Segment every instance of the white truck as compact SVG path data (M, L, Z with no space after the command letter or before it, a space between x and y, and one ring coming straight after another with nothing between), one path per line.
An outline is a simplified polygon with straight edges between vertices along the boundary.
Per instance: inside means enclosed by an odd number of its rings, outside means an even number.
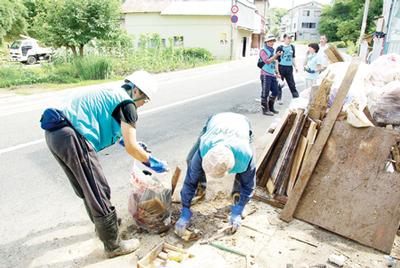
M10 47L10 61L16 61L27 64L31 65L35 63L40 60L51 60L52 50L49 48L41 47L36 39L30 38L24 38L26 39L17 40L12 43Z

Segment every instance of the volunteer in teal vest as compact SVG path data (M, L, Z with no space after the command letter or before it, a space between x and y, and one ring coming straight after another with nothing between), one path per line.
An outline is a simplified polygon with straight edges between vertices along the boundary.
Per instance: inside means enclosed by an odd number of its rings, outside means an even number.
M157 85L153 77L145 71L138 71L127 77L122 87L112 88L91 89L77 92L72 98L66 101L64 108L60 110L48 109L42 114L41 125L46 131L45 135L47 146L66 174L76 194L83 199L87 212L91 220L95 225L96 232L104 245L105 253L108 258L130 253L139 247L138 239L121 240L118 231L118 219L115 209L110 200L111 194L109 186L96 153L123 139L126 152L137 160L142 162L156 172L165 172L168 168L165 162L157 159L145 150L136 139L136 122L138 118L137 109L154 98L157 90Z
M284 44L277 47L276 52L282 51L284 53L278 59L279 65L278 63L278 68L277 72L280 76L282 81L286 80L286 81L291 92L293 98L299 98L299 93L298 93L293 75L293 68L298 72L296 65L295 57L296 57L295 51L295 47L292 43L292 35L288 34L284 34L283 38ZM279 92L278 96L278 100L281 100L282 96L282 87L278 86L278 90Z
M251 145L252 135L250 123L246 117L240 114L232 113L220 113L211 117L207 122L197 142L190 152L188 159L190 158L186 175L181 193L182 206L181 215L175 226L175 230L178 235L182 236L189 225L192 214L190 208L192 200L195 195L198 188L199 184L206 186L206 176L218 179L223 179L228 174L236 174L231 196L235 197L233 204L229 221L232 227L233 233L240 226L242 213L246 205L253 195L255 184L256 173L255 160L253 155L254 151Z
M259 60L265 63L261 70L260 78L262 87L261 98L262 114L272 116L275 114L280 113L274 108L274 104L279 92L278 93L278 88L277 75L279 79L280 77L276 73L276 66L275 66L277 58L282 55L282 51L278 52L275 55L273 46L276 40L274 36L270 35L265 38L265 46L261 49L260 54Z

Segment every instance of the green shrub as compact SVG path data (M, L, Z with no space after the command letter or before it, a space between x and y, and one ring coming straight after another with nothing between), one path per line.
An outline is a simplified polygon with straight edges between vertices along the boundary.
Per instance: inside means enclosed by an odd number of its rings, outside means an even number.
M347 46L345 42L343 41L338 41L336 42L332 42L330 43L334 45L338 48L346 48Z
M98 80L107 79L111 76L113 68L112 60L109 58L101 56L87 56L83 58L78 58L73 61L73 65L77 73L78 77L82 80Z
M184 48L182 52L182 55L187 59L199 59L205 61L212 61L213 59L213 57L211 53L207 50L203 48Z

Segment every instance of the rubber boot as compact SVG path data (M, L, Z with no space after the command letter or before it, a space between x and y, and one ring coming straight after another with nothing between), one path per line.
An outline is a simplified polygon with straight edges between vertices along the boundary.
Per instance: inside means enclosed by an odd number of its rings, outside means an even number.
M119 234L118 229L118 225L117 214L114 208L113 211L107 215L102 217L94 217L94 221L96 228L97 233L100 239L103 243L106 256L110 258L128 254L134 251L138 248L140 244L137 239L121 240Z
M277 97L271 96L269 98L268 105L269 109L272 113L276 114L280 113L278 111L274 109L274 105L276 98Z
M299 94L297 90L295 90L290 93L292 93L292 97L294 98L298 98L299 96Z
M263 103L262 101L262 111L263 115L271 116L275 115L268 109L268 102Z

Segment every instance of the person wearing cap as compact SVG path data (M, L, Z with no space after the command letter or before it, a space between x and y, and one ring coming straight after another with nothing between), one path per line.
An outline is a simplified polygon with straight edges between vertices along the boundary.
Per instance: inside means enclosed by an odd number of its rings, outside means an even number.
M307 56L306 61L304 67L305 74L306 88L309 88L316 84L316 80L317 81L319 77L319 73L320 73L322 69L321 62L321 58L318 56L319 46L317 43L310 43L308 46Z
M276 99L278 95L278 87L277 76L280 77L276 72L275 61L282 55L282 51L278 52L275 55L273 46L276 40L276 38L272 35L266 36L264 47L261 49L259 57L259 62L263 63L261 70L260 78L262 87L261 98L262 113L265 115L273 116L274 114L278 114L279 112L275 110L274 105Z
M295 48L293 44L291 44L292 40L292 35L284 34L283 38L284 44L277 47L276 51L282 51L283 53L278 59L279 64L277 66L277 72L280 76L282 81L286 80L286 81L291 92L293 98L298 98L299 94L297 90L293 75L293 68L298 71L295 60ZM282 96L282 88L278 86L278 90L279 92L278 96L278 100L280 100Z
M234 199L229 220L234 233L241 224L241 215L246 205L251 198L254 190L256 177L256 171L255 160L253 154L254 151L251 145L252 135L250 122L246 117L240 114L227 112L217 114L209 118L195 145L193 147L188 156L189 161L186 175L181 192L181 198L182 206L181 215L175 226L175 231L179 236L183 235L189 225L192 214L190 208L192 200L201 183L204 191L206 186L206 178L211 177L217 179L222 179L228 174L236 174L231 195Z
M117 142L123 136L126 152L137 160L142 162L156 172L165 172L168 168L166 163L157 159L142 148L136 139L136 122L138 118L137 109L154 98L157 90L157 85L153 77L145 71L137 71L126 78L125 83L122 87L112 88L91 89L77 92L73 97L66 101L65 106L61 110L51 109L46 109L42 116L41 127L46 130L45 135L46 142L52 154L66 174L77 196L82 199L90 219L94 224L97 235L103 243L106 256L111 257L127 254L134 251L139 247L138 239L121 240L118 231L118 220L115 208L110 201L111 194L109 186L96 153Z

